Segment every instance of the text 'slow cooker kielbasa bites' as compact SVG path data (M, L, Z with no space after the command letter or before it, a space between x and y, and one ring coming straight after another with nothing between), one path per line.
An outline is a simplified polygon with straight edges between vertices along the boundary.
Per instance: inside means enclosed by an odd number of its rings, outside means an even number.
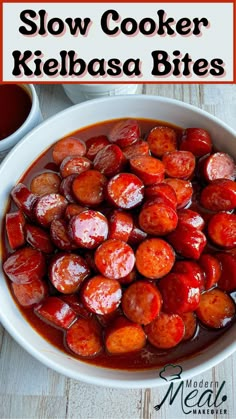
M224 334L235 323L236 279L236 200L235 163L230 155L214 148L214 139L201 127L183 129L161 121L123 119L105 122L82 129L56 143L34 162L11 192L11 197L5 218L5 227L3 241L4 270L13 298L26 319L42 336L63 351L85 362L116 369L143 369L159 367L167 363L180 361L201 351Z

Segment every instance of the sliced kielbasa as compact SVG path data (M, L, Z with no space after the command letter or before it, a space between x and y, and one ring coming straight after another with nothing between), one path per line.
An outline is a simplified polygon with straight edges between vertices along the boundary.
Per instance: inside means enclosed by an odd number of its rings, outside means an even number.
M30 188L31 192L37 195L41 196L52 193L58 193L61 181L61 179L59 175L55 173L51 172L43 172L33 178L30 184Z
M160 313L160 315L154 320L150 324L146 325L144 329L147 336L148 341L154 346L160 349L168 349L174 347L179 343L180 343L184 336L185 330L184 323L182 319L179 315L175 314Z
M221 265L220 274L217 281L217 284L220 289L227 292L231 292L236 290L236 259L232 254L220 252L215 255L219 264Z
M192 227L202 231L203 230L205 226L205 222L202 216L197 212L190 209L181 209L177 212L178 218L178 225L184 225Z
M117 145L113 144L106 145L103 149L98 152L94 159L94 169L99 171L103 174L108 177L111 177L121 172L125 168L126 160L121 150Z
M30 247L24 247L17 250L7 258L3 265L3 268L6 274L10 279L12 281L18 284L28 283L34 280L42 279L46 272L46 267L45 258L43 254L39 251Z
M69 222L69 234L73 241L79 247L90 249L93 249L97 247L107 238L108 234L108 222L105 216L101 213L97 211L91 210L85 210L77 215L73 216Z
M81 173L90 169L91 169L92 165L91 161L87 158L83 156L66 156L68 157L64 158L60 166L60 173L63 178L65 178L70 175L75 174L79 175Z
M226 293L222 291L217 288L215 288L202 294L200 298L200 302L199 306L196 311L197 316L204 325L209 327L218 329L227 326L233 319L235 315L235 305L233 300Z
M77 176L72 185L72 189L75 197L78 202L83 205L95 206L101 204L104 199L104 193L107 182L106 178L103 174L96 170L89 170L84 172Z
M191 339L195 336L197 329L197 321L196 316L194 312L186 312L188 313L183 313L182 312L181 317L184 323L185 329L184 338L183 336L183 341L186 341Z
M145 156L150 154L150 152L149 147L147 142L140 139L134 144L130 146L123 148L123 150L122 150L125 157L125 158L129 160L137 156Z
M197 157L201 157L205 155L210 153L212 149L212 141L209 133L205 130L201 128L187 128L183 133L183 134L180 140L180 150L190 151L192 153Z
M89 160L93 161L97 153L101 150L107 145L110 144L108 139L107 136L103 135L101 135L99 136L93 137L88 139L86 142L87 151L86 156Z
M152 129L149 134L147 138L147 140L150 150L154 156L161 157L167 152L171 152L176 150L177 148L177 136L175 130L169 127L163 126L157 126Z
M81 140L77 138L73 137L67 137L60 140L54 145L52 155L54 162L58 165L60 165L65 157L70 156L84 156L86 153L86 144Z
M31 281L32 282L26 283L12 283L12 289L15 297L20 305L27 308L32 307L37 304L44 300L48 293L48 286L42 279L36 278Z
M202 190L200 198L200 204L205 208L211 211L225 211L232 210L236 208L236 182L228 179L220 179L213 181Z
M172 186L166 183L157 183L159 184L152 185L145 188L145 198L148 200L154 200L158 199L161 202L166 204L170 206L174 209L176 209L177 205L177 199L175 191Z
M11 196L16 205L24 214L30 218L33 218L33 210L34 206L37 201L38 197L34 194L22 183L18 183L12 190L11 192Z
M194 172L195 166L195 158L193 154L191 152L187 151L174 151L167 153L163 156L162 161L163 163L165 168L165 172L168 177L175 178L184 179L186 180L191 178Z
M7 213L5 219L6 230L8 241L10 246L13 250L24 245L25 241L24 228L25 223L25 219L23 214L19 209L18 211Z
M105 345L108 352L112 354L124 354L141 350L145 346L146 342L146 337L141 325L132 322L124 317L118 317L112 324L111 326L107 328L105 336Z
M68 347L71 351L80 356L85 357L90 357L94 356L98 354L102 351L103 347L102 342L102 332L101 327L97 321L93 318L87 318L89 319L82 318L78 318L71 326L66 333L65 340Z
M115 206L121 209L131 209L135 207L141 203L143 199L144 193L144 187L143 183L136 175L129 173L120 173L109 180L107 187L107 197L110 203Z
M52 253L54 251L54 247L50 237L49 233L40 227L34 225L26 224L25 227L25 235L27 243L31 245L34 248L41 251L42 252L48 254Z
M205 271L201 268L200 264L194 261L188 261L185 260L181 261L177 261L173 267L173 272L178 273L186 274L193 278L197 281L197 282L201 292L205 289Z
M75 313L68 304L59 298L55 296L48 296L42 303L36 307L34 311L41 319L47 323L51 324L52 326L60 328L65 329L69 328L76 318L76 314Z
M162 236L168 234L176 228L178 221L177 213L173 208L167 205L161 203L157 203L155 202L150 202L145 204L142 209L139 215L139 224L142 230L149 234L157 236Z
M108 238L111 239L116 239L121 240L127 242L130 236L131 232L133 228L133 219L131 214L125 211L119 210L114 210L111 214L109 218L109 233Z
M179 209L183 208L188 204L190 203L193 193L193 189L192 185L190 181L181 179L173 178L166 178L164 182L171 186L174 190L176 194L177 200L177 209Z
M137 142L140 137L140 129L139 125L137 121L133 119L130 119L126 120L122 120L116 123L110 131L109 135L109 139L111 143L116 143L119 147L124 148L133 144Z
M54 220L51 222L50 229L50 234L52 242L54 243L56 247L62 250L69 251L74 249L78 247L75 243L73 243L68 233L68 226L67 222L63 219L57 219L59 220Z
M44 227L49 227L51 223L54 219L58 219L63 217L67 206L68 202L65 197L59 194L49 194L47 195L43 195L45 196L39 198L34 207L34 211L37 221Z
M207 290L211 289L214 285L216 285L219 280L221 276L222 272L221 264L216 257L210 254L206 253L205 253L203 254L202 254L199 260L199 264L201 267L204 273L205 279L204 278L205 285L205 289ZM235 270L236 268L236 262L235 264ZM235 277L236 279L236 275L235 273Z
M156 158L151 156L138 156L131 159L130 160L130 167L131 171L139 177L145 185L152 185L163 181L165 172L165 168L162 162Z
M72 188L73 183L77 176L76 174L71 174L62 180L60 185L59 192L62 195L66 198L69 203L75 204L76 202L76 201Z
M167 236L167 239L173 247L177 253L184 257L192 259L199 259L205 247L207 242L206 237L203 232L192 227L185 225L179 224L176 229Z
M221 152L217 152L213 154L212 154L206 159L205 159L203 164L202 167L202 174L207 182L210 182L217 179L227 179L234 180L235 178L236 171L235 170L235 165L233 160L231 156L230 156L226 153Z
M208 235L210 239L215 244L223 248L232 248L236 246L236 214L230 214L222 212L223 213L218 213L212 216L209 221L208 226Z

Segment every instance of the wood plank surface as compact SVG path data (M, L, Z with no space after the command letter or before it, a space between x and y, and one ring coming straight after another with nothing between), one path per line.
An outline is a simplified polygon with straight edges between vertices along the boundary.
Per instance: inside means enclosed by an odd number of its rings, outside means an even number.
M216 397L221 384L226 381L216 404L222 402L221 406L207 409L205 405L195 413L188 414L188 410L181 399L181 391L179 391L171 405L169 396L158 412L154 407L161 403L166 394L168 386L154 389L127 390L98 387L67 378L45 367L27 353L17 344L13 340L5 330L0 326L0 419L21 419L136 419L183 419L186 415L190 418L206 419L210 418L219 419L236 419L236 353L217 366L183 384L183 399L191 391L196 390L198 397L204 392L204 386L209 385L212 392L211 401ZM139 87L139 92L178 99L197 106L215 115L236 129L236 85L144 85ZM65 95L61 85L42 85L37 87L42 112L45 119L73 104ZM179 386L175 385L175 390Z

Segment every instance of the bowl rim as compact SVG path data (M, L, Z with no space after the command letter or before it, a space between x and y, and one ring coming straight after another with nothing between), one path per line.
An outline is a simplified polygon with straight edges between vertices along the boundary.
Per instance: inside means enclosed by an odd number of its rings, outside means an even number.
M27 352L45 365L62 374L71 378L83 381L84 382L97 385L116 388L151 388L166 385L165 381L160 379L158 375L154 378L145 378L141 381L137 381L136 374L142 372L142 370L133 371L119 370L114 370L101 367L104 372L105 370L130 374L130 378L126 380L119 378L114 373L114 378L108 378L100 377L95 375L91 377L80 373L79 369L76 371L63 366L56 360L50 359L46 355L35 348L33 344L22 337L14 325L8 322L7 315L0 309L0 320L5 328L9 333ZM37 132L46 129L52 122L64 117L73 112L78 111L82 108L87 108L104 103L109 105L109 101L122 102L124 99L129 102L141 100L144 101L150 101L176 105L181 107L181 109L189 109L201 115L205 115L208 119L214 123L219 124L227 131L234 136L236 136L236 131L218 118L205 111L190 104L174 99L151 95L122 95L120 96L96 99L71 106L67 109L63 110L47 119L31 131L19 142L15 146L6 157L0 166L0 173L5 170L14 155L20 148L25 146ZM195 375L200 374L222 361L236 351L236 341L224 348L223 341L212 358L204 361L198 365L197 364L183 372L182 380L193 378ZM78 120L78 130L90 125L83 125ZM26 169L33 163L30 162ZM25 320L26 323L32 328L30 324ZM146 373L153 370L145 370ZM41 149L41 154L45 151ZM197 359L198 356L192 359Z

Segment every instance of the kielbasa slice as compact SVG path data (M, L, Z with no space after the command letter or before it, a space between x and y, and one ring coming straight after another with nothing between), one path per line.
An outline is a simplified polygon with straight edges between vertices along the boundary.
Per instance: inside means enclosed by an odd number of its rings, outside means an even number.
M173 249L167 242L162 239L156 238L151 238L143 241L138 247L136 253L136 266L141 275L147 278L152 279L157 279L162 277L168 274L172 268L174 264L175 259L175 255Z
M89 160L93 161L97 153L101 150L107 145L111 143L109 141L107 137L108 136L102 135L94 137L88 139L86 142L87 151L86 156Z
M95 253L95 258L94 258L96 266L100 273L104 276L113 279L117 279L122 278L129 274L133 270L135 262L135 258L134 253L132 249L129 245L124 242L120 240L110 239L101 244L97 249Z
M177 205L177 199L175 191L172 186L166 183L157 183L159 184L152 185L145 188L145 198L148 200L157 200L157 198L161 202L170 206L174 209L176 209Z
M167 236L167 239L173 247L177 253L186 258L195 259L199 259L205 247L207 242L206 237L203 232L189 226L179 224L176 229Z
M111 143L114 143L119 146L119 147L124 148L133 144L137 142L140 137L141 133L140 132L140 128L138 122L134 119L130 119L126 120L122 120L116 123L111 130L108 137Z
M60 328L65 329L69 328L71 324L75 321L76 317L75 313L67 303L63 301L59 298L55 296L49 296L39 305L35 309L35 314L47 323L51 324L52 326Z
M105 338L105 345L108 352L112 354L124 354L141 350L145 346L146 342L146 337L141 325L132 322L124 317L118 317L106 331Z
M55 288L60 292L64 294L70 294L76 292L79 288L84 280L89 276L90 272L88 265L82 257L76 254L70 253L58 253L52 260L49 267L49 276L50 280Z
M217 282L220 289L224 291L231 292L235 290L236 290L236 258L232 255L228 253L224 253L219 252L221 253L216 253L216 257L218 262L221 266L220 273L220 277L219 277Z
M6 232L7 236L10 247L14 250L24 245L25 241L24 228L25 223L25 219L23 214L19 209L18 211L7 213L5 218Z
M150 152L149 147L147 142L140 139L134 144L130 146L123 148L123 153L126 159L129 160L136 157L137 156L145 156L150 155Z
M193 193L193 189L192 185L190 181L181 179L173 178L168 178L164 180L164 182L171 186L174 190L176 194L177 200L177 209L179 209L183 208L188 204L190 203Z
M194 172L195 166L195 157L191 152L187 151L174 151L167 153L163 156L162 161L163 163L165 168L165 172L168 177L183 179L188 180L186 179L191 179L192 176Z
M15 297L20 305L27 308L32 307L37 304L44 300L48 293L48 287L46 283L42 280L38 278L34 278L31 282L27 283L12 283L12 289Z
M181 225L189 226L201 231L203 230L205 226L205 222L202 216L197 212L190 209L181 209L177 212L178 218L178 224Z
M200 198L200 202L203 207L211 211L224 211L233 210L236 206L236 182L228 179L220 179L213 181L202 190Z
M98 205L102 203L104 199L104 192L107 181L106 177L103 174L96 170L89 170L84 172L77 176L72 185L72 189L75 197L78 202L83 205L94 206Z
M171 207L164 204L158 203L154 202L146 203L143 207L139 215L139 224L142 230L143 230L147 233L152 235L161 236L165 235L169 233L175 229L178 223L178 219L176 211Z
M193 311L198 307L200 299L200 290L198 281L194 277L187 274L171 273L161 279L158 285L163 299L163 312L179 314L183 313Z
M49 194L47 195L43 195L45 196L39 198L34 207L34 211L37 221L44 227L49 227L51 223L54 219L58 219L63 217L67 206L68 202L65 197L59 194Z
M147 281L142 280L132 283L124 292L122 298L122 308L124 313L128 319L136 323L144 325L148 324L152 321L159 315L161 308L162 302L162 298L160 293L155 285Z
M185 329L183 340L184 341L190 340L195 336L197 328L197 321L196 316L194 312L186 312L188 313L183 313L182 312L181 317L184 323Z
M210 153L212 149L212 142L209 132L201 128L187 128L183 133L183 134L180 140L180 150L190 151L192 153L197 157L201 157L205 155Z
M84 304L87 309L96 314L102 315L111 313L115 311L119 305L121 301L121 296L122 294L121 287L118 281L114 279L106 278L100 275L98 275L89 279L83 287L81 291L81 297Z
M11 192L11 196L16 205L24 214L30 218L33 218L33 208L35 204L37 201L38 197L34 194L22 183L18 183L12 190Z
M86 153L86 144L81 140L77 138L73 137L67 137L60 140L54 145L52 155L54 161L57 165L61 164L65 157L70 156L84 156Z
M62 294L60 295L60 299L67 303L72 309L76 314L76 315L80 316L84 318L90 318L92 315L91 311L88 310L83 304L78 294L76 293L72 294Z
M68 226L67 222L63 219L59 219L57 220L53 220L50 226L50 234L52 242L54 243L56 247L62 250L69 251L74 249L77 248L76 244L72 242L72 241L68 233Z
M40 227L34 225L26 224L25 229L25 235L27 243L31 245L34 248L41 251L42 252L48 254L52 253L54 251L54 247L49 234L44 230Z
M72 174L63 179L61 182L59 190L59 193L65 197L69 203L75 204L76 202L75 196L74 196L72 188L73 183L77 176L76 174Z
M205 289L205 272L197 262L193 261L189 261L183 260L185 261L177 261L174 266L173 268L173 272L178 273L186 274L195 279L201 292Z
M152 185L163 181L165 172L165 168L162 162L156 158L151 156L138 156L131 159L130 160L130 167L131 171L139 177L145 185Z
M71 351L80 356L85 357L91 357L96 355L100 353L103 349L102 342L102 335L101 328L98 322L93 318L87 318L89 319L82 318L78 318L71 326L66 333L65 340L68 347Z
M144 193L144 187L143 183L136 175L129 173L120 173L109 180L107 187L107 197L111 204L121 209L131 209L135 207L141 203L143 199Z
M202 173L204 177L207 182L210 182L217 179L227 179L234 180L235 178L236 171L235 170L235 165L233 160L231 156L230 156L226 153L221 152L217 152L213 154L212 154L206 159L204 161L202 168Z
M212 288L219 280L221 276L222 272L221 264L220 263L216 257L210 254L206 253L202 254L199 260L199 264L201 267L204 273L205 277L204 281L205 283L205 289L208 290ZM236 262L235 264L235 270L236 268ZM235 277L236 279L236 274Z
M65 178L70 175L75 174L79 175L81 173L90 169L91 169L92 165L91 161L85 157L81 156L66 156L68 157L64 158L60 166L60 173L63 178Z
M126 163L126 159L123 154L121 150L117 145L113 144L106 145L103 149L98 152L94 159L94 169L99 171L103 174L108 177L111 177L121 172L124 168Z
M222 291L217 288L215 288L202 294L200 298L200 302L199 306L196 311L197 316L204 325L209 327L218 329L227 326L233 319L235 315L235 305L233 300L226 293Z
M154 320L150 324L146 325L144 329L148 340L151 344L157 348L162 349L168 349L174 347L180 343L184 336L185 330L184 323L182 319L179 315L175 314L160 313L160 315Z
M223 213L218 213L212 216L208 224L208 234L213 243L223 248L232 248L236 246L236 214L230 214L222 212Z
M46 272L46 267L45 258L43 254L39 251L30 247L24 247L17 250L7 258L3 265L4 271L11 281L18 284L23 284L28 283L34 280L42 279Z
M30 189L33 194L41 196L52 193L58 193L61 181L61 179L59 175L55 173L51 172L43 172L33 178L30 184Z
M108 222L105 216L101 213L97 211L91 210L86 210L71 218L69 225L69 234L73 241L79 247L90 249L93 249L97 247L107 238L108 234Z
M118 210L114 210L111 214L109 218L109 233L108 238L111 239L116 239L121 240L127 242L130 236L131 232L133 228L133 219L130 213L129 213L125 211Z
M175 130L169 127L163 126L157 126L152 129L149 134L147 138L147 141L150 149L153 155L158 157L162 157L165 153L175 151L177 148L177 136Z
M68 222L73 216L80 214L83 211L87 209L89 209L80 205L71 203L72 204L68 204L65 213L65 218Z

